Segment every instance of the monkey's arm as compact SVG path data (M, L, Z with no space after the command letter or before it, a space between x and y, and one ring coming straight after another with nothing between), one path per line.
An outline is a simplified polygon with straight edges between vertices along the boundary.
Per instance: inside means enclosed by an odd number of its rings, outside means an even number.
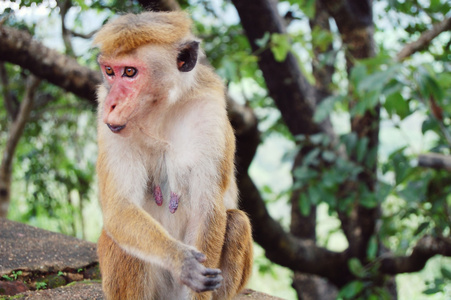
M205 255L198 251L194 248L184 244L171 237L164 228L141 208L131 201L120 196L116 191L112 176L110 176L103 165L101 156L99 156L98 167L98 172L102 207L104 219L104 229L113 240L123 249L128 253L145 261L157 264L172 272L175 277L195 291L200 292L214 290L220 286L222 279L220 270L207 268L202 264L206 259Z

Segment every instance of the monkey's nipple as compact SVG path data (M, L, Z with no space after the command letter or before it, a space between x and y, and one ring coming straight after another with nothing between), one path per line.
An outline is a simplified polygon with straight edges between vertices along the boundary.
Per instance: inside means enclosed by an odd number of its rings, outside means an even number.
M115 133L119 133L122 129L124 129L126 125L125 124L123 125L113 125L108 123L106 124L111 131Z

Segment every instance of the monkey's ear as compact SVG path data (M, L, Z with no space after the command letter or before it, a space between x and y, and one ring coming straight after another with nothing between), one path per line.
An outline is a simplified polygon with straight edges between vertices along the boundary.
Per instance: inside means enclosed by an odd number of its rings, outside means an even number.
M195 66L197 62L199 46L199 42L195 41L194 41L184 44L179 53L177 59L177 64L179 71L184 72L188 72L192 70Z

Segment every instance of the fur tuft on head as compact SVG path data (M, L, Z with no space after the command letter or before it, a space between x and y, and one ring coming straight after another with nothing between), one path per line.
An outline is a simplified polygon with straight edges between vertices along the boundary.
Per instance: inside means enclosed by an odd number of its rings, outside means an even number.
M147 12L139 14L127 14L107 23L96 35L94 39L93 44L99 48L102 55L109 56L114 56L124 54L133 50L140 46L147 44L169 44L180 40L190 33L192 23L187 13L183 12Z

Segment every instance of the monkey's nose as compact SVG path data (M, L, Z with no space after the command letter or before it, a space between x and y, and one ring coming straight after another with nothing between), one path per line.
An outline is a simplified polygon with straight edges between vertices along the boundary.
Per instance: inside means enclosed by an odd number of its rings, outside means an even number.
M108 123L106 124L110 130L114 133L119 133L121 130L125 128L126 124L122 125L113 125Z

